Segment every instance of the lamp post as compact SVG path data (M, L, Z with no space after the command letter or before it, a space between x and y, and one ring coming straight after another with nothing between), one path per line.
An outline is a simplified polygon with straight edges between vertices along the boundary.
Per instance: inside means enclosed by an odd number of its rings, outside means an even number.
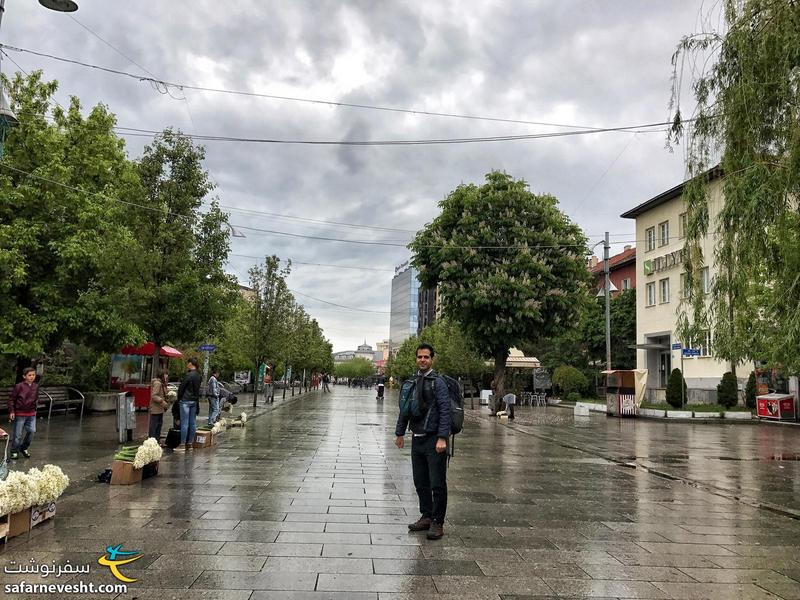
M4 145L7 134L15 127L18 126L19 122L10 107L5 96L2 82L0 82L0 158L2 158L4 151ZM78 9L78 5L72 0L39 0L39 3L46 8L60 12L73 12ZM0 0L0 26L5 10L5 0ZM0 52L0 72L2 72L2 52Z
M609 232L605 232L605 236L603 241L599 242L592 247L592 251L602 243L604 246L604 282L603 289L597 295L597 297L604 296L605 300L605 331L606 353L606 370L611 371L611 351L610 328L610 294L613 289L610 280L609 257L610 249Z

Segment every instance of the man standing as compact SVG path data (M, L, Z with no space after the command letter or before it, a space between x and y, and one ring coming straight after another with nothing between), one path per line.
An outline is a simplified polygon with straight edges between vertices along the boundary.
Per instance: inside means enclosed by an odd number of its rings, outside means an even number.
M192 448L196 432L196 419L200 393L202 377L198 371L198 360L193 357L188 359L187 364L187 373L180 385L178 392L178 396L180 407L180 415L181 443L187 451Z
M427 531L427 539L438 540L444 536L443 525L446 514L447 498L446 470L447 466L447 441L450 435L450 400L446 382L431 369L435 350L427 342L417 346L416 355L417 372L414 392L417 405L424 408L419 417L411 417L402 414L397 417L395 445L403 449L406 429L410 427L412 434L411 458L414 483L419 499L420 519L408 526L410 531Z
M330 381L330 377L328 373L324 373L322 377L323 389L323 393L331 391L329 385Z
M219 375L219 369L213 369L211 378L208 380L207 389L207 393L209 405L208 422L208 426L212 427L220 413L220 387L218 379Z

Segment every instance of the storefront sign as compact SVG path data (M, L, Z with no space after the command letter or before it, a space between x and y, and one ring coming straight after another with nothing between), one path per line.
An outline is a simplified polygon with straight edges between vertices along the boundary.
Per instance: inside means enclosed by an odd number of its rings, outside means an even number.
M660 257L649 259L644 261L644 274L647 275L671 269L682 264L684 260L684 250L680 249Z

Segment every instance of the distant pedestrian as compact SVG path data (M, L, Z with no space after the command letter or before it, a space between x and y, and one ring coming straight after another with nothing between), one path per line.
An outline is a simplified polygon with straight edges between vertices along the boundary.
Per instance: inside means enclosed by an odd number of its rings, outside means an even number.
M201 376L198 370L198 360L193 357L188 359L187 364L187 373L181 383L178 391L178 395L180 407L180 415L181 443L186 451L192 448L196 432L196 417L199 405L199 401L201 385Z
M401 450L404 446L404 436L408 427L412 432L411 460L414 484L417 492L421 517L414 523L407 525L410 531L427 531L427 538L433 540L441 539L445 533L443 527L447 506L447 486L446 479L448 439L450 435L450 398L446 382L432 368L434 351L431 345L424 343L418 346L416 352L416 363L418 368L411 393L415 395L415 403L420 409L420 416L399 414L395 432L396 437L395 444Z
M385 377L382 375L380 375L377 380L376 387L377 396L376 397L377 400L382 400L384 396L385 384Z
M329 385L330 381L330 377L328 373L324 373L322 377L323 389L323 393L325 392L329 392L331 391Z
M209 406L208 421L208 426L213 426L220 414L220 385L218 380L219 374L219 369L213 369L211 378L208 379L206 394L207 392Z
M16 384L13 389L8 401L9 421L13 423L13 438L10 459L18 459L20 451L26 458L30 458L29 448L33 440L36 429L36 413L38 400L39 386L35 381L36 377L36 372L34 368L28 367L23 370L23 381Z
M267 366L263 380L265 397L265 403L270 403L274 401L274 387L271 368L270 366Z
M502 398L506 406L506 411L508 415L508 420L514 420L514 409L516 402L516 395L512 393L508 393Z
M153 438L160 442L164 414L169 405L167 384L168 382L168 373L165 369L158 372L158 377L151 380L151 394L149 408L149 430L148 437Z

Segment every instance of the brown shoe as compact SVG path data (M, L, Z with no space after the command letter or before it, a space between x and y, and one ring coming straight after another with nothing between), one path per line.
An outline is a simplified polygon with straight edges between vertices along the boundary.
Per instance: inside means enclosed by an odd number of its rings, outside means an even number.
M185 450L188 451L192 449L193 447L193 445L189 443L186 443L185 446Z
M428 531L426 537L431 540L437 540L442 538L444 534L443 528L443 524L433 521L431 521L429 530Z
M416 522L408 525L408 530L415 532L428 530L431 526L431 519L427 517L422 517Z

